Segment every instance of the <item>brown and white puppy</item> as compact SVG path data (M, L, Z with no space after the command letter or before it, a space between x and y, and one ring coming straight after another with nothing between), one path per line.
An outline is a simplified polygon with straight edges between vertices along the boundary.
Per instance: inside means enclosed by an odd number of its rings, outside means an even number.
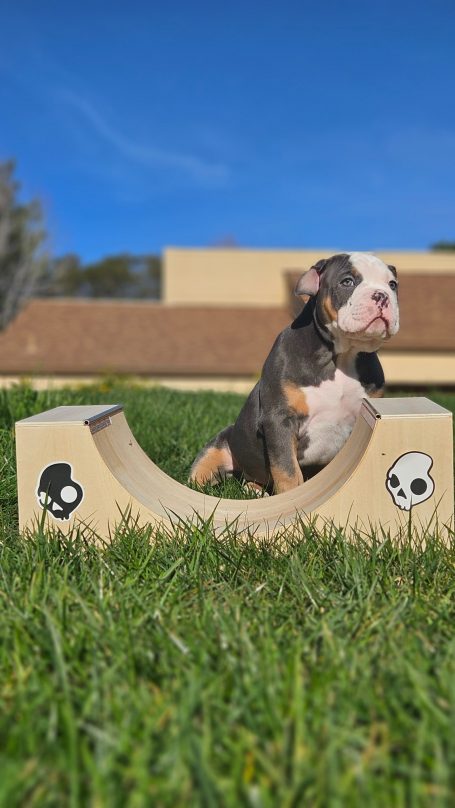
M224 429L203 448L192 465L190 480L200 484L235 475L279 493L291 489L331 461L350 435L364 397L381 395L384 382L383 371L375 351L399 330L398 286L396 269L370 254L356 252L339 254L320 261L301 277L296 288L296 294L311 297L295 321L278 336L265 362L260 380L250 394L235 423Z

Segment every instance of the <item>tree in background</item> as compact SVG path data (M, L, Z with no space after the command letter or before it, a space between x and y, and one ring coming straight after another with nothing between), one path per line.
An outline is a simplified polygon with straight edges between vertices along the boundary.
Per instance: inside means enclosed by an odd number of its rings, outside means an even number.
M37 296L42 297L73 296L78 292L81 281L81 274L82 270L79 258L76 254L67 254L62 257L56 258L51 258L47 263L44 271L41 277L39 285L37 289Z
M161 256L153 255L147 255L142 258L143 264L143 276L142 287L140 297L150 297L156 299L161 299L162 291L162 263Z
M0 163L0 328L4 328L17 312L23 301L35 292L40 278L45 268L46 258L42 250L45 235L40 204L35 200L28 203L21 203L17 200L21 185L14 179L15 165L13 161Z
M124 255L119 255L115 256L109 256L96 262L89 264L84 268L83 275L85 283L88 287L90 297L103 298L122 298L131 296L131 288L133 279L128 257Z
M430 249L433 251L444 252L455 252L455 241L446 241L442 240L430 245Z
M51 258L43 252L43 244L45 237L41 208L37 199L25 204L18 201L20 185L14 178L15 166L13 161L0 163L0 329L4 328L15 315L24 300L32 296L67 297L159 299L161 291L161 258L154 255L137 256L128 254L112 255L84 266L77 255L70 254L57 258Z
M159 256L150 255L138 256L127 254L112 255L87 265L82 265L78 256L70 254L53 260L49 266L38 293L43 296L58 296L104 298L112 298L159 299L161 290L161 260Z

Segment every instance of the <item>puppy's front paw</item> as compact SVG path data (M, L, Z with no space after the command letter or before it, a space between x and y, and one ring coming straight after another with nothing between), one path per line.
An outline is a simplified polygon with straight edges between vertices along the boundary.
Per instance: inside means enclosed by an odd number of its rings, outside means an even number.
M249 481L244 481L241 487L246 491L256 494L257 498L269 496L269 493L265 490L263 486L257 483Z

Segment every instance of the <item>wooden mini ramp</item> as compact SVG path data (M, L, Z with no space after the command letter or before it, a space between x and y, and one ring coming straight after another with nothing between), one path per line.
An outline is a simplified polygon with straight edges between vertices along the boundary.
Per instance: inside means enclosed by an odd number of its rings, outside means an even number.
M453 525L454 502L452 416L449 411L425 398L397 398L393 399L365 399L351 436L333 461L315 477L289 492L253 500L227 500L201 494L172 479L145 454L133 436L120 405L59 407L16 423L19 517L21 529L32 528L43 518L49 525L67 532L77 525L87 526L106 539L125 513L130 512L140 525L212 517L215 530L234 523L258 536L271 535L297 518L316 519L320 525L327 520L347 529L370 531L372 525L395 534L411 521L421 527Z

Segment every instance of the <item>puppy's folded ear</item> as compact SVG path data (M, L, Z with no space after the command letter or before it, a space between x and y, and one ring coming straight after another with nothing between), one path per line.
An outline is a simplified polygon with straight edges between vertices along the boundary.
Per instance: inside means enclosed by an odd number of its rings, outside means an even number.
M295 296L314 296L318 293L320 285L320 277L325 268L327 263L327 259L320 259L317 263L301 276L295 288Z

